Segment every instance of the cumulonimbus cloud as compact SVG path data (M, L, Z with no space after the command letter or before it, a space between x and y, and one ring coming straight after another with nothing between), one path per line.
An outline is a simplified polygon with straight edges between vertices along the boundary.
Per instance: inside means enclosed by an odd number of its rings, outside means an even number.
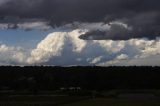
M160 52L159 48L160 44L160 39L158 38L155 40L139 39L121 40L117 41L111 40L88 40L88 41L80 39L79 36L86 33L87 31L85 30L78 29L70 31L68 30L54 32L49 34L46 38L39 43L35 49L31 50L25 50L25 48L15 47L11 47L4 45L4 44L0 46L0 52L1 56L0 61L1 65L13 65L57 65L61 66L78 65L97 65L101 66L120 65L159 65L158 63L159 59L151 59L154 58L159 58L160 56Z

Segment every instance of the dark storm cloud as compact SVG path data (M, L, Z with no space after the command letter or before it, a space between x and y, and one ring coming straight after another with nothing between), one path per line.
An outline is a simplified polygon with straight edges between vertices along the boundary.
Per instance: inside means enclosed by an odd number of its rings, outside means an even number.
M111 32L102 32L100 33L105 33L104 35L96 39L119 39L118 36L119 34L121 39L127 39L131 37L145 37L154 38L154 37L159 35L160 31L160 21L159 23L160 16L159 11L160 13L160 0L0 0L0 12L1 20L6 20L5 16L6 17L17 17L20 19L16 21L18 21L21 19L40 19L49 21L51 26L59 25L63 25L67 23L71 23L75 21L82 22L100 22L109 23L117 20L126 24L133 29L129 31L120 26L113 27ZM90 34L88 35L93 34L99 36L96 31L92 31L88 33ZM92 32L96 32L95 34ZM115 31L116 29L116 32L112 32Z
M104 40L103 39L121 40L127 40L131 38L144 38L155 39L155 38L160 36L160 23L159 21L160 17L158 13L156 12L151 12L147 13L141 13L129 18L127 18L117 19L118 22L120 22L119 24L115 23L109 24L111 23L107 24L110 26L109 30L102 30L98 29L96 30L92 30L83 35L80 36L80 38L85 39ZM121 25L124 24L126 25Z
M130 31L123 26L121 25L114 24L112 25L111 25L109 30L106 31L102 30L92 30L88 32L83 35L80 36L81 39L92 40L98 40L109 39L116 40L120 40L124 39L122 40L128 40L126 39L132 38L131 35L129 37Z
M138 12L153 11L159 11L159 5L160 1L158 0L151 0L153 1L147 0L98 0L51 0L9 0L5 2L1 2L4 4L0 6L0 12L1 16L17 16L23 18L46 18L51 19L56 23L60 22L75 21L85 21L89 22L104 20L104 18L108 19L109 20L117 19L127 17L131 17L135 14L140 13ZM0 0L3 1L5 0Z

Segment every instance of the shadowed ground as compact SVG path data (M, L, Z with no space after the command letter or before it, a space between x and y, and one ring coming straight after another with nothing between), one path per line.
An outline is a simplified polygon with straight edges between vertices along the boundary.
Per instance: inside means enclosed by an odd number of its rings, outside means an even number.
M95 98L97 99L92 99L78 102L64 105L59 105L62 106L160 106L160 101L156 100L158 101L154 100L149 101L143 100L132 100L116 99L111 99L99 98Z

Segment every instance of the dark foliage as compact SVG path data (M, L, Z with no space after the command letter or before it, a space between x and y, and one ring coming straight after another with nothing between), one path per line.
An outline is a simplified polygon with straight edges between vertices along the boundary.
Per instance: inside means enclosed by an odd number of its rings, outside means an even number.
M27 67L0 67L0 90L53 90L57 90L61 88L62 87L68 88L69 87L79 87L85 90L100 90L121 89L160 89L160 67L64 67L42 67L44 66L38 67L29 66Z

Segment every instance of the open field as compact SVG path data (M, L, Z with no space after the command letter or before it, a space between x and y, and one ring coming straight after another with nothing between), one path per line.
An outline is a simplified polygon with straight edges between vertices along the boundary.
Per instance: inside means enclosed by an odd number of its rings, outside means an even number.
M160 67L100 67L70 67L66 68L60 67L2 67L0 73L0 106L160 106Z
M88 97L72 96L62 96L64 95L60 96L53 95L51 96L52 95L48 96L47 95L45 96L46 95L40 96L28 95L25 95L21 96L9 96L0 98L0 106L53 106L63 104L71 103L83 100L87 100L88 98Z
M160 106L160 101L156 100L158 101L154 100L150 101L142 100L130 100L110 99L101 98L97 98L95 99L91 99L78 102L64 105L59 105L62 106Z
M76 96L58 95L16 95L4 96L0 98L0 106L160 106L160 99L155 97L149 97L152 95L146 94L123 94L121 95L113 98L103 97L98 97Z
M53 93L52 91L52 93L48 91L48 95L46 92L40 92L36 95L27 94L27 91L25 95L25 92L17 93L19 92L4 92L3 97L1 94L0 99L0 106L160 106L160 101L159 90L122 90L118 89L120 90L114 90L101 92L91 91L89 91L93 93L89 93L88 96L69 95L70 94L74 94L74 92L68 91L68 95L67 92L60 94L58 94L58 91ZM80 93L85 93L81 91Z

